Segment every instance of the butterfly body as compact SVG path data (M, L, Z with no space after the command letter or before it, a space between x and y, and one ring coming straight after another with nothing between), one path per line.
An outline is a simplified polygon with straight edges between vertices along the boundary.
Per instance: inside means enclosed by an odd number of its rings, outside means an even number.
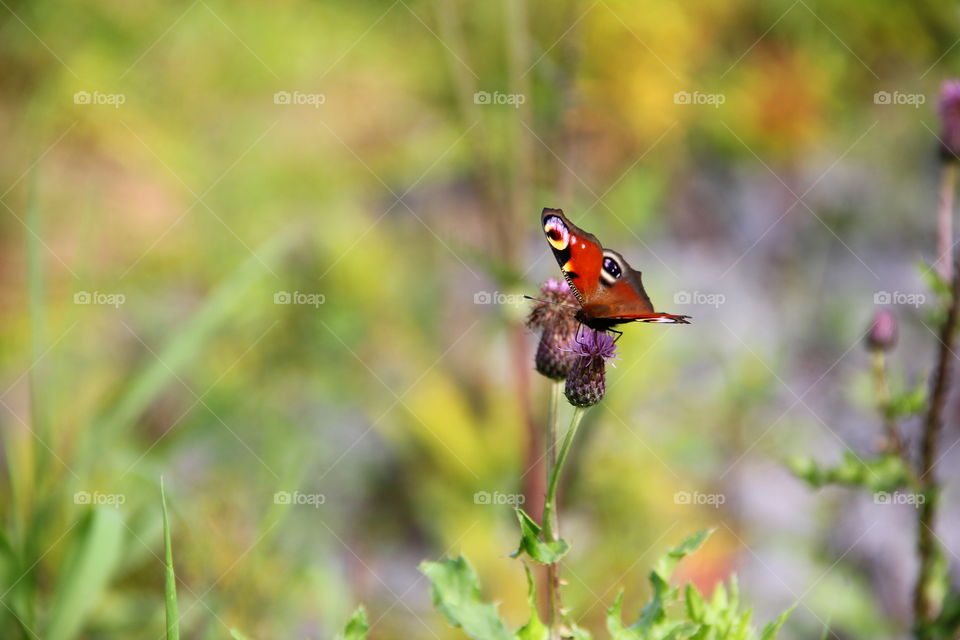
M641 273L631 267L619 253L603 247L596 237L572 224L565 216L562 210L545 208L541 217L542 226L548 242L566 280L580 304L576 319L594 330L611 332L616 325L632 322L687 324L689 316L656 312L642 285Z

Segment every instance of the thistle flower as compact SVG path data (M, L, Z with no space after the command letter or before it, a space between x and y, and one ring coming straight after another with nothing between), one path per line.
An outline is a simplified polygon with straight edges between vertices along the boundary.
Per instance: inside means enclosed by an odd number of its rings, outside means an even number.
M869 331L866 338L867 347L872 351L889 351L896 344L898 333L897 321L895 315L890 311L886 309L881 309L875 314Z
M942 158L946 161L956 161L960 155L960 80L947 80L941 86L939 106L939 113L941 121L940 151Z
M574 316L576 300L566 283L550 278L540 288L541 302L537 302L527 320L527 327L543 329L535 358L536 370L543 375L554 380L563 380L567 377L579 358L567 349L570 340L575 337L579 325Z
M617 352L613 337L605 332L600 332L584 327L579 335L570 340L568 351L576 357L576 362L566 381L565 394L570 404L580 407L588 407L597 404L603 397L606 391L605 378L606 361L616 358Z

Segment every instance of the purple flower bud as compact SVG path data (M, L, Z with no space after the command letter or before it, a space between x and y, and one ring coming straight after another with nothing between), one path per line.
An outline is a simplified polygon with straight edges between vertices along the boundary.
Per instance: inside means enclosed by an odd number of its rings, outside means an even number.
M940 152L945 161L957 161L960 156L960 80L949 80L942 83L939 104L939 114L941 119Z
M553 278L542 285L540 291L542 302L538 302L529 315L527 322L528 327L543 329L535 358L536 370L543 375L554 380L562 380L566 378L579 358L567 349L569 342L576 334L579 324L575 318L576 300L566 283L561 283Z
M577 360L566 381L565 394L569 402L574 406L587 407L597 404L605 394L605 361L615 359L617 352L613 337L605 332L598 332L584 326L580 332L569 343L569 352L574 354Z
M871 327L867 335L867 342L868 348L872 350L887 351L893 348L897 340L898 330L896 318L892 312L886 309L880 309L874 316Z

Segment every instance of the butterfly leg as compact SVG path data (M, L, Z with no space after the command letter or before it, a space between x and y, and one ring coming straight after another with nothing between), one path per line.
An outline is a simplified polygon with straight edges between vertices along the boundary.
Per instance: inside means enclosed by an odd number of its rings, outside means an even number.
M614 339L614 344L622 337L623 333L624 332L614 329L610 328L612 329L607 329L612 333L617 335Z

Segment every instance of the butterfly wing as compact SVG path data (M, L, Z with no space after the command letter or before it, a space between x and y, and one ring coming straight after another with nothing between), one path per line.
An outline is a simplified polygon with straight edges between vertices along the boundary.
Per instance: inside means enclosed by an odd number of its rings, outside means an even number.
M597 238L574 225L566 218L562 210L545 208L542 213L542 223L543 229L554 256L560 267L564 277L582 306L596 298L600 286L599 279L603 259L602 248Z
M545 208L542 213L542 222L545 235L564 276L582 306L579 316L583 322L597 329L605 329L620 323L632 322L687 323L685 316L657 313L644 289L640 272L632 268L620 254L608 249L604 249L597 238L574 225L567 219L561 210Z
M603 323L614 325L628 322L669 323L689 324L686 319L690 316L675 315L656 312L650 299L643 286L641 272L633 269L619 253L607 249L603 251L604 259L601 268L601 285L595 299L584 306L583 311L585 316L596 319ZM612 278L619 269L621 276Z

